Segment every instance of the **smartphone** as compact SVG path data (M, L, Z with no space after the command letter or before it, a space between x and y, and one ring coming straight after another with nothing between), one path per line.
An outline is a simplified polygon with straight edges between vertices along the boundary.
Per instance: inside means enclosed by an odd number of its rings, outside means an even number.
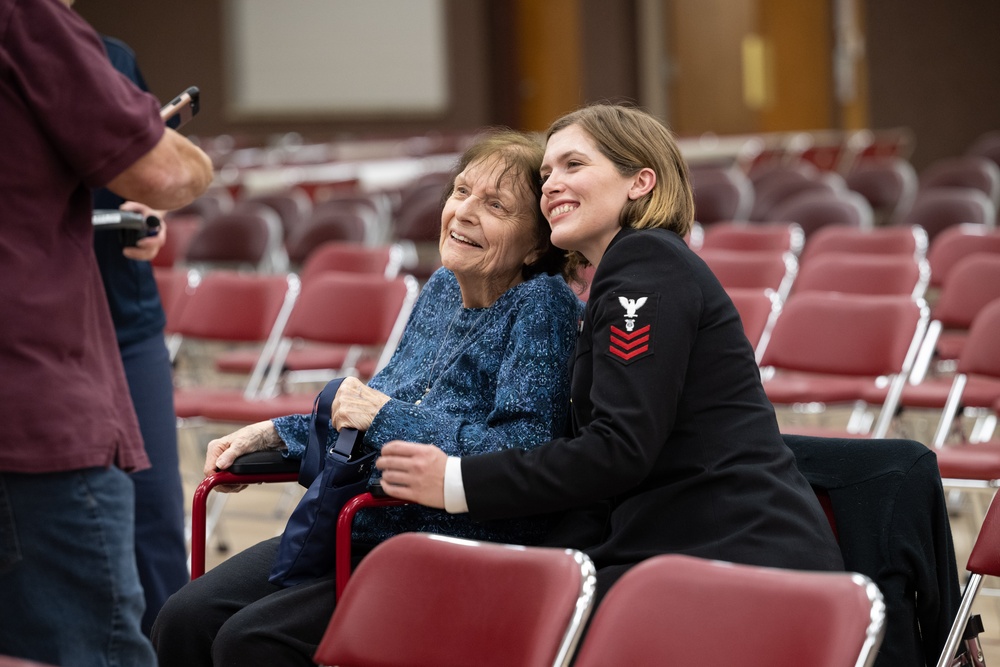
M182 126L197 114L200 108L200 89L192 85L160 109L160 114L166 125L174 130Z

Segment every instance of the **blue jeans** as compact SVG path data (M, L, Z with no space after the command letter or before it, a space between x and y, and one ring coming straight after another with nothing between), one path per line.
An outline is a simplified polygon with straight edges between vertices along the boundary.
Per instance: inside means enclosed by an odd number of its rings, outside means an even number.
M139 629L144 603L135 562L133 523L134 507L132 482L124 472L112 467L43 474L0 473L0 653L67 667L145 667L157 664L151 645Z

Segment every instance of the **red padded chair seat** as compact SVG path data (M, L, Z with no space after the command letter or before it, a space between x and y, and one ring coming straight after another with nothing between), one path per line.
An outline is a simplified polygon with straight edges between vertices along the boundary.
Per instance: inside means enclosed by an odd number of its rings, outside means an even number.
M203 406L229 401L243 401L244 389L232 389L217 387L194 387L174 391L174 408L176 417L186 419L203 416Z
M918 385L906 385L903 391L900 404L905 407L933 409L940 409L944 407L953 380L949 377L928 380ZM962 396L962 405L969 407L991 407L1000 397L1000 379L973 375L969 375ZM874 403L884 401L888 388L878 387L865 392L864 398L867 402Z
M312 411L315 395L312 391L303 393L285 394L267 399L246 400L241 396L228 396L222 395L206 398L199 408L198 414L211 421L242 423L253 423L292 414L308 414Z
M341 369L347 358L349 346L309 344L290 350L283 366L290 371L321 369ZM249 373L253 368L259 353L245 350L235 350L218 355L215 360L215 367L219 372L230 373ZM377 360L369 357L363 357L355 364L360 377L371 377L374 373Z
M769 399L774 403L785 404L818 402L831 404L838 403L853 402L869 387L874 387L875 378L839 377L824 375L815 375L807 373L785 372L763 383Z

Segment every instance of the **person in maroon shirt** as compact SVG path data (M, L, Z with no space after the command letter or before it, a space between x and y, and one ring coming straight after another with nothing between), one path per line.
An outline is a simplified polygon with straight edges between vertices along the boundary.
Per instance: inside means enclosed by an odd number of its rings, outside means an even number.
M0 256L0 418L5 426L0 445L0 653L59 665L88 664L154 665L155 657L139 626L143 605L133 549L133 488L126 472L148 467L115 340L115 335L93 250L90 188L105 186L121 196L163 210L185 205L205 190L212 179L211 163L205 154L182 136L163 126L157 100L114 71L95 32L70 9L56 0L0 0Z

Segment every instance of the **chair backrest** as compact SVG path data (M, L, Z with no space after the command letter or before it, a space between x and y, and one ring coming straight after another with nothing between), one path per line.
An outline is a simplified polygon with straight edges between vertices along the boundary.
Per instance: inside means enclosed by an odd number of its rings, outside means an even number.
M949 227L941 231L930 245L928 252L928 259L931 269L931 287L941 287L957 262L971 254L985 252L1000 254L1000 231L984 224L963 223Z
M393 238L417 242L436 242L440 236L441 226L442 196L446 186L436 183L430 183L408 190L400 203L392 224Z
M261 391L263 395L270 395L278 385L287 355L296 341L341 345L374 347L380 350L375 372L384 367L398 344L419 289L415 279L407 275L388 279L378 275L332 271L317 274L302 284L302 290L284 328Z
M695 220L705 225L725 220L748 220L753 203L754 195L753 184L743 172L735 168L702 167L691 169L690 178L695 204Z
M192 216L198 218L202 221L207 220L221 214L230 212L234 206L234 200L229 191L223 188L211 188L185 206L172 210L167 213L168 218L175 216L184 217Z
M749 219L756 221L769 221L784 220L774 214L775 209L794 197L809 192L834 193L838 188L829 180L824 180L818 177L811 178L803 176L796 176L794 172L789 172L783 175L768 178L756 186L754 202Z
M403 257L403 249L397 244L370 246L354 243L338 241L329 241L319 245L307 255L299 275L303 282L307 282L313 275L330 270L345 272L381 275L387 278L394 278L399 272Z
M200 266L204 268L241 268L272 272L286 271L288 259L283 246L283 233L279 216L271 209L263 205L246 205L237 211L207 219L190 240L183 259L186 264Z
M579 551L483 543L419 533L402 533L380 544L363 559L346 586L313 659L320 665L392 665L400 667L500 666L545 667L568 664L593 602L595 584L594 565Z
M177 333L177 324L184 309L201 280L201 275L198 271L179 268L154 266L154 275L166 319L164 330L168 351L172 362L175 358L182 339Z
M942 158L933 162L923 169L919 176L919 188L922 192L932 188L947 187L972 188L985 194L996 208L1000 203L1000 167L987 157L975 155L963 155Z
M244 391L248 397L255 395L263 379L269 361L272 357L300 290L300 280L293 274L265 274L217 270L204 273L177 319L174 332L182 340L192 338L210 341L240 343L263 343Z
M575 667L686 665L739 665L743 667L775 667L807 665L811 667L856 667L872 664L884 631L885 609L880 591L869 578L857 573L796 571L722 562L672 554L652 557L630 569L612 587L596 611L574 663Z
M814 164L800 159L796 156L786 156L776 159L771 159L766 155L767 149L754 160L748 175L757 192L768 188L773 183L780 182L806 180L818 180L821 172Z
M724 288L751 288L772 289L783 299L787 296L795 279L798 266L797 260L790 252L772 251L743 251L702 249L698 254L706 263L718 279Z
M988 303L1000 297L1000 253L975 253L959 261L948 275L947 281L943 284L931 314L935 320L940 321L945 328L968 329L979 312Z
M259 204L267 206L273 210L280 218L283 234L283 239L287 239L298 225L310 215L313 207L312 201L304 190L296 187L274 192L263 193L247 197L236 204L236 211L248 205Z
M759 363L770 339L770 334L781 311L782 304L781 300L773 290L758 288L729 288L727 292L739 313L745 334L755 352L755 358Z
M1000 576L1000 500L994 497L984 519L967 564L968 571L986 576Z
M984 576L1000 576L1000 501L998 495L994 495L980 529L967 563L967 569L970 575L966 584L959 610L940 656L937 667L950 667L957 650L962 641L975 599L982 585Z
M366 227L366 242L371 244L380 243L388 240L390 230L392 211L392 199L386 192L371 192L355 190L346 192L332 193L317 202L314 207L315 211L322 213L334 211L339 212L346 209L360 214L364 218Z
M163 245L150 263L155 267L172 267L184 258L191 240L200 229L204 221L201 216L194 214L172 214L165 215L166 236Z
M811 235L800 257L800 263L804 264L813 257L828 252L843 252L886 255L903 255L922 260L926 255L928 247L927 233L920 226L894 226L863 229L848 225L827 225L817 230Z
M803 292L792 294L787 300L771 334L771 339L761 362L762 366L795 371L868 377L891 376L908 373L928 319L926 305L907 296L845 294L832 292Z
M289 275L259 274L220 270L203 273L197 288L190 296L176 324L175 331L183 336L211 340L245 342L258 342L266 339L293 289L297 292L297 278Z
M174 331L176 322L186 303L188 298L200 280L200 276L192 283L189 278L189 270L169 267L154 267L153 271L162 307L166 317L166 324L165 331L170 334Z
M918 176L916 170L908 159L898 156L859 159L845 177L847 187L863 196L870 204L876 217L876 222L886 223L895 216L906 212L912 204L918 189Z
M845 225L863 229L872 229L874 217L872 210L866 199L854 192L847 190L838 192L811 191L800 193L780 203L768 213L767 219L774 221L793 221L801 226L808 242L808 238L819 229L828 225Z
M1000 295L981 308L973 321L967 338L957 362L956 372L970 374L985 375L1000 379Z
M926 260L917 260L911 255L892 255L858 254L847 252L827 252L811 258L807 263L803 263L793 286L793 293L812 291L825 291L877 295L909 295L916 299L922 298L929 282L930 270Z
M299 224L288 239L286 244L289 261L297 266L305 263L310 255L322 244L334 241L345 243L366 244L368 237L368 226L364 218L364 213L356 210L332 210L328 209L317 209L308 219Z
M716 222L705 227L701 248L750 251L781 251L790 252L797 257L802 250L804 243L804 235L800 226L793 222L762 222L752 223L735 220L725 220Z
M907 213L894 221L894 224L918 225L924 228L932 245L939 233L948 228L964 223L982 224L991 228L995 227L996 207L984 193L975 189L954 187L950 188L940 187L919 192L913 205Z

